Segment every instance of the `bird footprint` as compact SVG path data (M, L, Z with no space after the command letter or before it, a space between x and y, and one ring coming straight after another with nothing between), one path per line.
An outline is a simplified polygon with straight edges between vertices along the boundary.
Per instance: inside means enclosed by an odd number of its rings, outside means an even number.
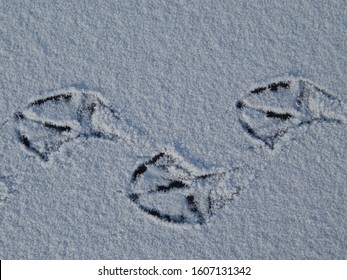
M132 184L127 196L143 211L163 221L179 224L205 224L210 217L219 209L223 207L228 201L232 200L234 195L238 193L239 189L233 191L224 187L221 183L226 174L225 170L208 173L203 173L194 167L187 164L177 153L171 152L164 152L156 155L144 163L140 164L132 174Z
M275 144L289 131L303 125L309 125L315 122L326 122L345 123L346 119L343 105L341 101L329 93L321 89L312 82L304 79L291 79L272 83L256 88L250 91L251 92L235 104L240 113L239 120L242 127L252 138L262 142L271 149L275 149Z
M35 100L25 107L22 111L15 114L15 118L17 123L17 132L19 141L24 147L38 156L44 161L48 161L51 154L59 150L63 144L81 137L88 138L92 137L112 140L121 136L121 134L116 128L116 123L120 121L118 115L99 94L94 92L80 91L74 88L71 88L66 90L57 92L47 97Z

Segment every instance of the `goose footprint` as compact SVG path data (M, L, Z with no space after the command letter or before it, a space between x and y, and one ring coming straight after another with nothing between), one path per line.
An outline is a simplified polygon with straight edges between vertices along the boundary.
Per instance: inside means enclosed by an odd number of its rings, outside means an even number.
M239 188L233 191L225 187L222 183L227 172L219 170L213 172L205 173L200 171L193 166L189 165L177 153L165 151L156 155L149 160L139 165L132 175L132 180L128 194L129 199L137 205L139 209L149 215L166 222L178 224L205 224L213 214L224 206L227 202L232 200L234 195L238 194Z
M250 137L265 144L268 148L273 149L283 136L288 132L303 125L309 125L315 122L321 122L346 123L345 108L340 100L326 91L321 89L312 82L304 79L289 79L272 83L258 87L250 91L246 96L235 104L239 112L239 121L241 125Z
M109 140L113 140L122 136L120 131L117 131L117 124L120 120L118 113L114 111L100 95L96 92L80 91L74 88L58 91L49 96L39 99L33 101L29 104L21 111L15 114L15 118L17 126L16 131L20 143L28 150L35 154L44 161L48 161L50 155L59 150L63 144L82 137L87 138L94 137Z

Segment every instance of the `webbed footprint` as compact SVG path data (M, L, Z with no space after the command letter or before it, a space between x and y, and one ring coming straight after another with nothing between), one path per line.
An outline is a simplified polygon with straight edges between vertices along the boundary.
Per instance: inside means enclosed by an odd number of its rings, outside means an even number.
M233 192L222 184L226 172L220 170L209 173L205 173L200 171L193 166L189 165L177 154L173 152L164 152L156 155L146 162L139 165L133 173L132 178L131 187L128 193L128 197L143 211L147 214L155 217L163 221L179 224L205 224L212 215L221 208L237 194L239 190Z
M252 89L246 96L235 104L240 114L239 121L244 130L253 138L262 142L271 149L275 149L275 144L288 132L303 125L309 125L314 122L325 122L346 123L345 109L341 101L329 93L321 89L312 82L304 79L287 79L289 80L280 81Z
M39 99L33 101L21 111L15 114L17 125L16 131L20 142L26 149L34 153L44 161L48 161L50 155L59 150L62 145L76 139L81 137L88 138L93 137L112 140L120 136L115 126L119 120L119 116L97 92L81 91L74 88L64 90L58 91L52 95Z

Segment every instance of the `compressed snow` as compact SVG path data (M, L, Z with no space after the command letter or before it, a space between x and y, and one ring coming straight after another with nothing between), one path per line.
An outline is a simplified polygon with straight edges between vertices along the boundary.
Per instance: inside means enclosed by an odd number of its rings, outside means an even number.
M347 209L347 126L346 99L347 77L345 1L207 1L45 1L39 4L28 1L4 1L0 3L1 17L0 57L1 61L0 133L0 259L347 259Z

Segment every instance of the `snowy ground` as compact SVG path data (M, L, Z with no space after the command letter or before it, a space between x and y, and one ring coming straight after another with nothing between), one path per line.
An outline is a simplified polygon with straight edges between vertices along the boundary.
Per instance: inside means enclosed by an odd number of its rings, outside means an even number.
M0 259L347 259L347 56L346 1L102 1L8 1L0 1L1 46L0 139Z

